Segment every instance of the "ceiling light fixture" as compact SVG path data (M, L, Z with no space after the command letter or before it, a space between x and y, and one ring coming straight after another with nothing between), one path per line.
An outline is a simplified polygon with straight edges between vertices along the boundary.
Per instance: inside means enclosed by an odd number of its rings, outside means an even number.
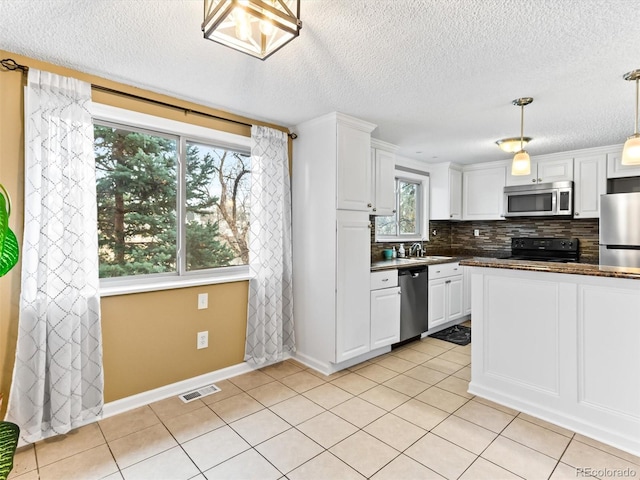
M530 159L529 154L524 149L524 107L532 102L534 98L528 97L523 97L512 101L513 104L521 107L521 125L520 148L513 158L512 163L512 175L529 175L531 170Z
M640 69L638 69L627 73L622 77L628 81L636 81L636 92L635 115L634 134L627 139L624 145L621 164L625 165L640 165L640 134L638 131L638 125L639 117L638 113L639 91Z
M258 58L262 60L267 58L299 35L302 23L299 17L300 5L300 0L204 0L204 21L201 26L205 38Z
M513 137L509 138L501 139L495 142L499 146L502 151L509 153L516 153L522 148L522 144L525 145L533 139L530 137Z

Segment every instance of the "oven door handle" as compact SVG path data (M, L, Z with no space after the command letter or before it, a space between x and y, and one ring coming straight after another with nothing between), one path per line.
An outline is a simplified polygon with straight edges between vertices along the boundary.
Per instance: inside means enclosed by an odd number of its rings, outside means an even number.
M558 214L558 190L553 190L552 193L552 207L551 209L554 215L557 214Z

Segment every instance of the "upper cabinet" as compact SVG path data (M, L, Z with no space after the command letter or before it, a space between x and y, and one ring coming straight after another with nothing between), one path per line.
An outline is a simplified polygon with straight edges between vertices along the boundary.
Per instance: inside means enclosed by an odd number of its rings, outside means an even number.
M430 175L430 184L431 206L430 219L435 220L462 220L462 172L461 167L447 162L448 163L437 164L432 166L429 171Z
M600 196L606 193L607 181L607 154L594 154L596 155L577 156L574 161L575 165L574 200L574 218L599 218L600 208Z
M640 176L640 165L622 165L621 161L622 157L622 145L619 148L607 153L607 178L615 178L635 176Z
M371 189L372 205L369 212L374 215L389 216L393 215L396 211L395 186L395 173L396 153L397 147L391 144L375 139L371 139L371 153L372 177Z
M337 209L372 212L373 204L372 191L371 187L372 183L371 142L370 132L374 129L375 125L341 114L336 114L337 160Z
M528 175L512 175L510 169L507 174L506 181L506 186L523 185L537 183L546 183L558 181L570 181L574 180L574 169L573 158L565 158L549 160L542 158L531 158L531 173Z
M462 199L464 220L497 220L504 219L503 212L503 191L505 185L507 166L499 166L480 168L475 168L463 171L463 190Z

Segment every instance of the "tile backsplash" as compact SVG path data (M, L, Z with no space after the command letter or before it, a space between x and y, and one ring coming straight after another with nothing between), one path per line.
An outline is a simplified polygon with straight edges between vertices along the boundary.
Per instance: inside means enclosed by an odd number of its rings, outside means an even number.
M429 226L430 236L429 242L424 242L426 253L434 254L506 256L510 253L510 242L512 237L520 236L525 237L555 237L578 238L580 242L580 259L598 262L599 219L590 219L518 218L499 221L431 221ZM398 244L390 243L376 243L372 232L371 256L373 261L382 259L382 250ZM473 234L475 229L479 230L479 236L475 238Z

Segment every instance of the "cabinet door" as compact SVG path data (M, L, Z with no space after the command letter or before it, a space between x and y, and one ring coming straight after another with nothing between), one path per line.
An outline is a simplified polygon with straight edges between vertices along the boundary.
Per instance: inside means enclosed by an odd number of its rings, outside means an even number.
M471 170L463 172L463 220L495 220L504 219L503 214L503 201L506 172L506 167L494 167L483 169Z
M374 201L372 213L375 215L389 216L394 214L396 209L395 202L395 154L382 150L374 149L375 155L374 161L375 169L374 175L375 179L374 184Z
M371 339L370 345L372 350L378 348L390 345L399 341L400 337L400 310L401 300L399 287L371 291L370 297L371 321L370 331Z
M371 185L372 171L370 134L352 127L338 123L337 128L337 209L364 211L369 212L373 204L372 199Z
M463 269L464 284L463 285L463 314L467 315L471 314L471 276L472 272L471 267L464 266Z
M606 193L606 155L596 155L587 157L579 157L575 159L574 209L574 216L577 218L599 218L600 208L600 196Z
M607 153L607 178L615 178L635 176L640 176L640 165L622 165L621 161L622 159L622 146L617 150Z
M450 169L449 174L450 216L451 219L458 220L462 220L462 172L455 169Z
M430 329L446 322L446 283L445 285L446 278L440 278L442 279L430 280L429 283L429 291L428 298L429 302L428 309L429 313L428 320L428 328Z
M463 275L457 275L446 279L445 283L446 287L447 301L447 314L446 319L447 321L459 318L463 316Z
M539 161L537 165L537 172L538 174L537 183L544 183L560 181L574 181L574 165L573 158L567 158L565 159L553 160Z
M367 212L337 211L337 218L336 313L336 362L340 362L367 352L370 348L370 240L371 236L369 219Z

